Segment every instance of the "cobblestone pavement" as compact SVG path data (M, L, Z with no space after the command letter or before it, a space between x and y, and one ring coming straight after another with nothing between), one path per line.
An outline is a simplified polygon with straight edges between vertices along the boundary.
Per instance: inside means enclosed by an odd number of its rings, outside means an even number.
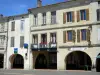
M100 72L84 71L80 71L82 70L77 71L73 70L75 71L71 70L70 71L66 70L68 71L64 70L2 70L1 68L0 73L0 75L100 75Z

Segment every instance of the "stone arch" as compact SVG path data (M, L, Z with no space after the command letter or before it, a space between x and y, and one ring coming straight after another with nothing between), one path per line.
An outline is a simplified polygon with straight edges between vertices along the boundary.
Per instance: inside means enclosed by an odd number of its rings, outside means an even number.
M92 61L90 57L86 52L80 51L73 51L69 53L68 53L66 57L65 56L66 69L69 70L85 70L86 69L91 70L92 65Z
M23 69L24 67L24 59L22 55L18 54L12 54L9 59L11 64L11 68L13 69L14 68L19 69Z
M43 54L39 54L36 59L35 62L35 69L46 69L47 67L47 60L45 55Z
M4 54L0 53L0 68L3 68L4 67L3 63L4 65Z
M96 71L99 72L100 72L100 52L97 56L96 61Z

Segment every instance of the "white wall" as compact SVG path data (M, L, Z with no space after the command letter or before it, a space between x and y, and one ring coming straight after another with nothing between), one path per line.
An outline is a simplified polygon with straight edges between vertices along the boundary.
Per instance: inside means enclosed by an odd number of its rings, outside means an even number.
M27 49L21 48L20 47L20 36L24 36L24 43L27 43L29 46L29 39L30 31L29 20L28 16L24 18L18 17L16 20L16 16L14 20L10 20L9 23L9 30L8 37L9 35L8 39L8 43L7 56L7 69L11 69L11 65L10 60L9 60L12 54L14 54L14 48L18 48L18 54L22 55L24 59L24 69L29 69L29 47L28 50L28 58L26 61L25 57L25 53L27 53ZM21 20L25 20L24 29L23 33L22 31L21 33L20 26L20 22ZM10 47L11 41L11 37L15 37L15 46L14 47ZM15 31L11 31L11 22L14 21L15 21Z

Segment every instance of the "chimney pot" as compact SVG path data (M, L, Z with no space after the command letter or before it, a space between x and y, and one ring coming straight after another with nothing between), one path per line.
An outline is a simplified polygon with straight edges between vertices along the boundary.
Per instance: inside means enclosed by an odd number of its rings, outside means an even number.
M37 7L41 7L42 5L42 1L41 0L37 0Z

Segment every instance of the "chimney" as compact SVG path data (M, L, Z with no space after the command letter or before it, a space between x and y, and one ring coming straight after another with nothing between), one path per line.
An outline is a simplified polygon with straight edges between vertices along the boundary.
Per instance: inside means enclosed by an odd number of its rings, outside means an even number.
M42 5L42 1L41 0L37 0L37 7L41 7Z

